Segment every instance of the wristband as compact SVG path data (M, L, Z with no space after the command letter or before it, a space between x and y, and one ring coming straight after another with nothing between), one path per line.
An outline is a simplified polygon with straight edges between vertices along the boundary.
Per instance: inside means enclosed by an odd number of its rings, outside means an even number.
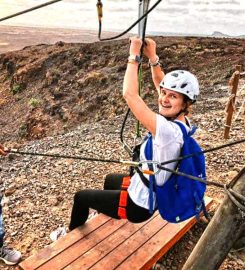
M149 66L152 67L161 66L161 63L159 62L159 58L157 55L156 58L155 62L151 62L149 58Z
M141 57L138 55L130 55L128 58L128 63L132 63L135 62L140 64L142 61Z

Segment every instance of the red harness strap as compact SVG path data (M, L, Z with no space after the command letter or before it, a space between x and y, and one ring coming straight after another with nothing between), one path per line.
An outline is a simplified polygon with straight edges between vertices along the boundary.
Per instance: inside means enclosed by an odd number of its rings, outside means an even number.
M119 202L118 212L118 216L122 219L127 219L126 209L128 197L128 193L127 190L130 183L130 176L127 176L123 178L123 181L121 186L121 190Z

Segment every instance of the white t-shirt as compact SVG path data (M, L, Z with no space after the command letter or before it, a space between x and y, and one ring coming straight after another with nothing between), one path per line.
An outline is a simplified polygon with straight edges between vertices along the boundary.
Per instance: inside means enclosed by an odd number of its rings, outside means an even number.
M156 134L153 138L153 156L152 160L162 162L169 160L178 158L180 154L181 148L183 144L183 135L181 130L179 126L171 121L169 121L164 117L157 114L156 125ZM137 172L132 176L128 192L130 197L134 203L144 208L149 209L149 190L142 181ZM161 186L170 178L171 173L164 170L160 170L160 172L155 175L156 180L156 184ZM147 160L144 153L146 142L141 145L140 152L140 161ZM175 162L164 165L168 168L174 170L177 164ZM153 202L154 210L156 207L156 197L154 192L153 194ZM142 169L148 169L148 165L143 163ZM185 126L188 133L191 129L182 122ZM145 178L149 179L149 176L145 174Z

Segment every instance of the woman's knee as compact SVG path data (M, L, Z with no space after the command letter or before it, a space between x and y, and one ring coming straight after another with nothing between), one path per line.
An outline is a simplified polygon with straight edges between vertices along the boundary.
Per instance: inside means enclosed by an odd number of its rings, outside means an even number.
M111 181L113 181L113 178L114 174L109 174L107 175L106 175L103 188L105 190L111 189Z
M125 176L127 176L127 174L110 174L106 175L104 183L104 190L118 190L116 189L120 190L121 188L122 181Z
M82 191L77 191L74 196L74 203L83 203L81 202L86 201L89 196L89 190L80 190Z

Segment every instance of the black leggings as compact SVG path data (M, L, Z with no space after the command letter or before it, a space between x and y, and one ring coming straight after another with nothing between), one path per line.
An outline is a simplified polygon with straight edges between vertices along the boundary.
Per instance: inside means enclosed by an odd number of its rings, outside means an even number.
M99 212L116 219L121 219L118 215L118 209L120 196L121 186L123 178L127 174L110 174L106 176L104 184L104 190L83 190L76 193L74 197L74 204L72 209L71 218L69 229L72 230L79 226L84 224L88 218L89 212L89 208L95 209ZM131 200L130 196L128 196L128 201L126 209L127 216L128 220L134 223L139 223L144 221L148 219L152 216L147 209L141 207L137 205Z

